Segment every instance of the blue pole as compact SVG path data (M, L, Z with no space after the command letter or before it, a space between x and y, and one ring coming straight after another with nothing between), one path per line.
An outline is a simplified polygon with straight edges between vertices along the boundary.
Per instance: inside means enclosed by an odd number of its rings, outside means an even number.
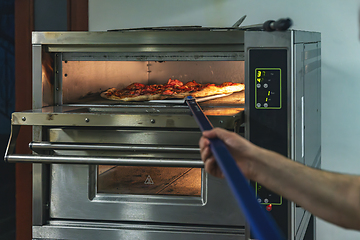
M285 239L279 230L275 222L272 218L269 213L264 210L261 205L257 202L254 190L253 190L244 176L238 167L235 161L223 142L219 138L210 139L210 148L232 191L240 208L245 216L255 237L260 240L285 240ZM201 131L210 130L214 128L208 119L204 114L194 98L188 97L186 101Z

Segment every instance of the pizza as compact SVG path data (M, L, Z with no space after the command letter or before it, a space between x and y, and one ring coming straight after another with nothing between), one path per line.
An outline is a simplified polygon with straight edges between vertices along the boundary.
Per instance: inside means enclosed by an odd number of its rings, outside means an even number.
M181 99L190 96L197 98L202 97L221 94L229 94L241 91L245 88L244 84L240 83L225 82L219 85L209 83L203 84L197 83L195 80L184 83L176 79L172 79L170 78L166 84L155 84L147 85L139 83L133 83L123 89L111 88L101 93L101 97L112 100L127 101L148 101L152 100L173 99Z

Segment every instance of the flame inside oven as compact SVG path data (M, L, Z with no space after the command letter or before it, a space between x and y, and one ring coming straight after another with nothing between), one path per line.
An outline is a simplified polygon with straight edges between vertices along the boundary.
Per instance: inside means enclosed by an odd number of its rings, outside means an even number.
M44 51L43 49L42 54L42 78L47 80L46 81L51 85L55 84L54 83L54 73L53 60L50 54Z

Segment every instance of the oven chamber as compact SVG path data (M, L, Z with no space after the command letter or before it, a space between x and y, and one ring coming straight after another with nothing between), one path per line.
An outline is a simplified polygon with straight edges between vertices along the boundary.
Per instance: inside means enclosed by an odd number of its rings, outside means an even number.
M285 32L246 31L239 29L179 29L163 31L156 30L101 32L33 32L33 110L14 113L12 117L12 133L5 159L9 162L33 162L33 239L251 239L250 230L225 181L211 176L204 172L197 144L201 134L186 105L182 104L141 102L115 102L99 97L99 93L111 87L121 88L133 82L150 83L164 83L170 78L185 82L193 80L202 83L220 83L228 81L245 83L245 91L228 96L199 103L214 126L237 132L256 144L278 152L294 160L316 168L320 167L321 157L320 128L321 111L320 106L321 46L320 33L290 30ZM272 206L270 213L288 239L315 239L310 213L255 183L251 183L255 189L259 202L265 206ZM13 154L17 134L21 126L33 126L33 142L29 144L34 155Z

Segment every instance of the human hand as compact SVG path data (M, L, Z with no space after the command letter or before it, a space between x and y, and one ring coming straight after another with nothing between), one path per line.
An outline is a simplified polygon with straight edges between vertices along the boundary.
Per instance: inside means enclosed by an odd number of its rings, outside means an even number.
M199 142L201 157L203 161L205 166L205 170L209 173L217 177L223 177L222 172L217 163L211 151L210 146L210 139L216 137L223 141L230 153L233 157L242 172L243 172L244 176L250 179L253 178L252 161L251 159L255 153L257 147L244 138L233 132L228 131L220 128L216 128L209 131L204 131L202 136Z

